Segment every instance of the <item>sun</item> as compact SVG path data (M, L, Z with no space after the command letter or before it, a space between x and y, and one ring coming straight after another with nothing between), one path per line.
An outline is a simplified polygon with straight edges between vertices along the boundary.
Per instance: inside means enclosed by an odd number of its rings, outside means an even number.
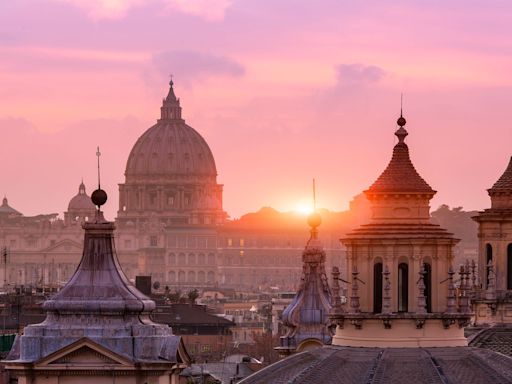
M311 204L303 203L299 203L295 205L294 210L296 212L302 215L307 215L311 214L314 210Z

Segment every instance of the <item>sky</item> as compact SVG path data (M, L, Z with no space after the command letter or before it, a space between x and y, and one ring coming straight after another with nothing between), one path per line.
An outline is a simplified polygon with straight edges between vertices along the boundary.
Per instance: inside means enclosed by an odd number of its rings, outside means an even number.
M486 192L504 171L512 154L512 4L508 1L447 1L242 0L21 0L0 2L0 194L7 195L10 205L26 215L64 212L83 178L90 194L96 185L96 145L101 146L102 186L108 193L107 217L114 218L118 205L118 184L123 182L127 157L137 138L159 118L159 109L172 73L186 122L204 135L216 159L219 183L224 184L224 208L234 218L268 205L284 211L311 204L311 182L316 179L318 205L333 210L345 210L351 198L370 186L388 164L392 151L401 95L412 162L423 177L438 192L431 205L463 206L467 210L486 208L491 204Z

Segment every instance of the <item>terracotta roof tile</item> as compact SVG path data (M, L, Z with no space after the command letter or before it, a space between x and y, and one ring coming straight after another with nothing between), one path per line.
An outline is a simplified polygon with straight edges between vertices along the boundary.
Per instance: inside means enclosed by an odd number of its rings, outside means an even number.
M495 192L512 191L512 156L509 163L505 171L495 184L493 185L491 189L489 189L489 192Z
M392 158L387 167L378 178L370 187L366 192L374 193L387 192L436 193L423 178L418 173L410 160L408 146L402 141L395 145Z

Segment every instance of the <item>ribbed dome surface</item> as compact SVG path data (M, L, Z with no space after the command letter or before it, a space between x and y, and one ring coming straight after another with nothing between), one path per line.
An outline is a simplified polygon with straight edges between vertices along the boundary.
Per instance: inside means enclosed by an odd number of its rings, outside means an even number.
M498 180L492 187L489 191L490 192L499 192L512 191L512 156L511 158L507 168L500 178Z
M215 177L217 173L214 158L210 149L200 134L182 120L176 119L172 120L161 120L149 129L138 139L129 156L125 174L128 177L168 176L173 177L185 175L198 176L211 176Z
M161 109L161 117L155 125L150 128L138 139L129 156L125 174L127 178L136 177L144 179L156 177L166 177L173 179L184 177L188 178L201 177L216 177L217 173L214 158L208 145L199 133L185 123L181 116L181 110L180 101L176 96L173 89L173 82L171 81L168 95L163 101Z

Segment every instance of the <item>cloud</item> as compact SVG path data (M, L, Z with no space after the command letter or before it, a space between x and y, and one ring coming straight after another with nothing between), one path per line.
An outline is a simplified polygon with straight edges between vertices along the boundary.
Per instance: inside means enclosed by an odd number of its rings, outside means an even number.
M211 21L222 20L227 9L233 2L233 0L52 0L57 2L68 3L84 10L88 16L94 19L118 19L124 17L132 8L148 5L148 3L156 3L173 10L180 12L197 16Z
M375 83L382 79L385 75L385 71L381 68L377 66L371 65L366 65L358 63L354 64L342 64L337 66L337 80L338 86L353 85L362 85L366 84Z
M211 76L227 76L236 77L245 75L245 68L239 63L227 57L187 50L177 50L175 51L165 51L153 55L152 62L153 71L159 79L154 79L161 85L161 78L167 78L172 73L181 83L190 85L192 82Z
M184 13L187 13L201 17L208 20L214 21L223 19L226 11L233 2L233 0L170 0L168 2L170 7L178 10Z
M94 19L115 19L124 17L129 10L136 6L144 4L144 0L54 0L52 1L71 4L85 11L88 16Z

